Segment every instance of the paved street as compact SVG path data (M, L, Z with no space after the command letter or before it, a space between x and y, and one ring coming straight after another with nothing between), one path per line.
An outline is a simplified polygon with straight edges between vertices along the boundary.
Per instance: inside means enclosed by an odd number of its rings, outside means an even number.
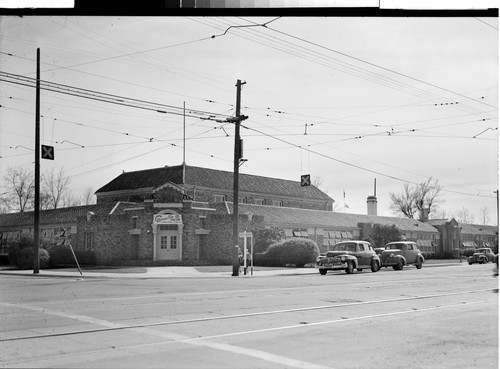
M0 275L2 329L0 335L0 366L7 368L45 367L84 368L235 368L498 368L498 305L498 279L492 277L493 264L471 266L464 264L441 266L424 265L422 271L408 266L402 271L383 269L376 273L365 271L351 275L341 272L292 274L274 273L234 277L209 273L175 278L131 278L95 276L91 277L65 276Z

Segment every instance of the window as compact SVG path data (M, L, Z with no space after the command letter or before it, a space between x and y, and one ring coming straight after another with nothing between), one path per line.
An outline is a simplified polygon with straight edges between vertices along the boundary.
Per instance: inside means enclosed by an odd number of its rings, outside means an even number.
M175 236L171 236L170 241L170 249L177 249L177 236L173 235Z
M264 200L262 199L257 199L257 198L254 200L256 206L257 205L264 205Z
M206 217L202 216L199 218L200 222L200 228L205 229L206 227Z
M239 199L239 203L242 204L247 204L248 202L247 197L240 197Z
M222 202L226 201L226 195L216 194L214 194L214 202Z
M172 231L177 231L178 229L178 225L176 224L160 224L159 226L159 230L165 231L174 230Z
M160 248L163 249L167 249L168 247L168 237L170 236L161 236L160 239Z
M132 228L135 229L137 228L137 221L138 217L137 216L133 216L132 219Z
M84 246L85 250L94 250L94 234L93 232L89 232L84 234Z
M272 203L272 205L277 207L281 207L283 206L283 202L279 200L273 200Z

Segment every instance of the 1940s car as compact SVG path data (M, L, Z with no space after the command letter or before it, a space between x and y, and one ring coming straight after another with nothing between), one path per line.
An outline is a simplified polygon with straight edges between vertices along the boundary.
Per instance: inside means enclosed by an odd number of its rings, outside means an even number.
M468 261L469 265L473 265L471 264L476 263L483 264L492 261L493 263L495 256L495 255L490 248L477 248L473 255L468 257Z
M384 267L392 266L394 270L402 270L405 265L415 265L417 269L421 269L425 260L415 242L407 241L398 241L396 242L391 242L386 245L384 250L381 255L381 265Z
M325 255L321 255L317 258L316 267L318 268L321 275L325 275L328 270L344 270L348 274L352 274L354 270L361 271L366 268L370 268L372 272L377 272L380 268L380 259L373 249L372 245L368 242L364 241L344 241L334 245L332 250L328 251Z

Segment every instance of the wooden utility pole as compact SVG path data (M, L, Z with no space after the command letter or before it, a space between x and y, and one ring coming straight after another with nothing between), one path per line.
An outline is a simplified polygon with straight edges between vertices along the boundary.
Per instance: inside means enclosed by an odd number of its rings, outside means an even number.
M241 148L240 129L240 125L241 121L248 118L248 117L240 115L241 99L241 86L247 82L241 82L241 80L237 80L236 112L236 116L233 118L228 118L227 121L235 123L235 132L234 155L234 166L233 189L233 247L233 271L232 276L238 276L240 267L239 256L239 238L238 219L239 215L238 211L239 195L239 167L242 156Z
M39 234L40 236L39 227L40 189L40 50L38 47L37 52L37 60L36 83L36 101L35 124L35 181L34 210L34 234L33 273L38 275L39 271Z

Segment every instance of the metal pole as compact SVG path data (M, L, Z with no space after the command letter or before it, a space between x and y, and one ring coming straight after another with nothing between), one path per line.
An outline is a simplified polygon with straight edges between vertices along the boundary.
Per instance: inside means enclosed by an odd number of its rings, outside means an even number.
M37 59L36 82L36 101L35 124L35 178L34 213L34 243L33 266L33 273L38 275L39 271L39 220L40 190L40 49L37 47Z

